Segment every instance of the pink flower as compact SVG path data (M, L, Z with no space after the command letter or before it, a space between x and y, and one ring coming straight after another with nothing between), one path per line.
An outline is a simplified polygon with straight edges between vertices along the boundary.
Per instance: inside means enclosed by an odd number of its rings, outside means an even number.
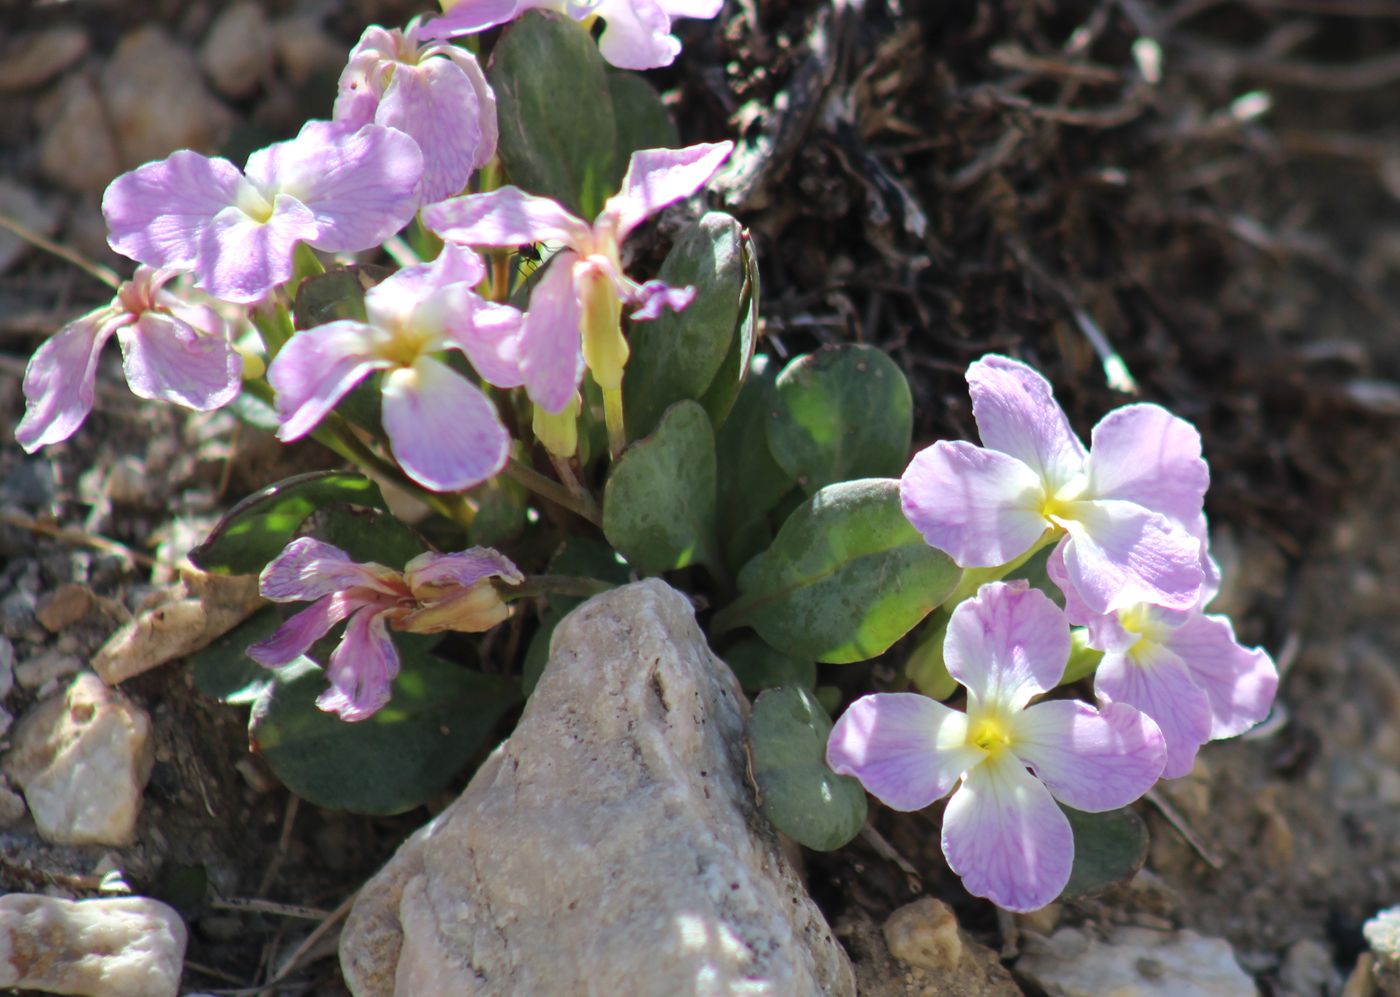
M376 563L354 563L342 549L305 536L292 541L260 574L262 596L276 602L312 601L312 605L289 618L271 637L248 648L249 657L268 667L284 666L303 654L335 625L349 617L342 639L330 657L326 671L331 685L316 701L321 710L338 713L346 722L366 719L387 703L400 662L387 628L429 634L448 629L466 632L483 631L505 619L509 611L491 581L496 577L508 584L519 584L524 579L513 563L493 549L476 547L456 554L425 553L409 561L401 573Z
M967 373L975 417L984 446L941 441L915 455L900 483L904 513L930 545L944 551L962 567L995 567L1013 560L1049 538L1058 536L1068 583L1095 612L1113 612L1141 602L1185 610L1196 604L1203 580L1198 543L1190 530L1199 519L1209 476L1195 428L1156 405L1138 403L1113 410L1093 428L1091 452L1076 437L1044 378L1022 363L990 354L971 365Z
M126 379L132 391L140 397L167 401L200 411L216 409L236 397L241 387L242 358L229 343L224 321L211 308L187 304L162 288L176 274L141 266L129 282L122 283L113 302L70 323L40 346L27 365L23 385L27 408L15 436L27 453L71 437L92 409L98 358L107 340L116 332L122 349Z
M420 202L425 204L462 192L472 172L494 157L497 140L496 99L474 55L459 47L443 43L420 44L421 31L416 17L403 31L371 26L363 33L339 79L339 92L333 113L334 121L356 128L371 123L401 130L416 141L424 157Z
M707 19L717 15L722 6L721 0L539 0L443 0L444 15L427 23L421 33L428 38L451 38L479 32L512 20L528 9L554 10L578 22L600 17L607 25L599 38L599 51L607 61L618 68L644 70L669 65L680 51L680 41L670 34L672 18L689 17Z
M336 404L372 371L383 371L381 419L396 459L412 479L432 490L453 491L468 488L498 473L507 461L510 438L490 398L436 355L449 349L463 352L485 381L503 388L521 384L516 351L522 315L512 307L487 302L472 291L485 272L480 260L469 250L448 246L433 263L404 268L369 290L364 298L368 321L337 320L294 335L273 360L266 376L278 394L279 438L289 442L310 433Z
M1141 603L1105 615L1091 611L1068 584L1060 551L1051 555L1046 570L1066 594L1066 615L1072 624L1087 627L1089 646L1105 652L1095 674L1095 693L1101 701L1127 703L1148 715L1158 724L1166 740L1167 756L1162 778L1175 778L1188 774L1203 743L1241 734L1268 717L1280 681L1273 661L1264 650L1239 645L1228 617L1203 613L1218 588L1218 568L1204 555L1207 581L1197 605L1188 611L1176 611Z
M1148 790L1161 772L1165 758L1164 738L1152 720L1130 706L1114 702L1098 710L1077 701L1059 700L1028 703L1060 682L1070 651L1069 627L1062 612L1042 593L1022 582L986 584L951 613L944 652L949 672L968 689L965 714L925 696L910 693L876 694L857 699L838 720L828 740L827 761L835 772L854 776L875 796L895 810L916 811L953 791L944 814L941 845L949 865L969 891L1011 911L1033 911L1055 900L1068 881L1075 851L1070 824L1055 800L1082 811L1099 812L1126 806Z
M180 149L162 161L148 163L113 180L103 196L103 212L110 230L109 243L116 252L153 267L194 271L198 287L227 302L252 303L293 276L293 250L298 241L328 252L354 252L374 247L401 229L415 215L423 158L414 140L396 130L371 124L357 130L330 122L310 121L293 140L275 144L251 154L244 173L227 160Z
M619 326L621 301L639 305L633 319L657 318L663 305L678 311L690 302L694 289L672 289L657 281L639 285L623 275L620 249L625 238L646 218L704 186L732 149L731 141L676 150L658 149L634 152L619 192L608 200L591 226L551 200L509 186L488 193L454 198L423 209L423 224L446 240L467 245L509 247L544 241L564 243L532 294L519 345L520 372L531 399L547 411L556 414L572 401L586 363L604 391L618 388L628 351Z

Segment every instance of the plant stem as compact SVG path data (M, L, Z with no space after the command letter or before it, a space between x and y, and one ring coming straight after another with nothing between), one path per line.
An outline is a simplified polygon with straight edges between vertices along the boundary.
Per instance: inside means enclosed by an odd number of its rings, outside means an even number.
M601 526L601 513L590 496L575 496L570 490L511 457L508 461L504 473L526 489L581 517L594 525Z
M621 387L610 389L603 389L604 412L609 441L610 456L614 462L619 458L626 445L626 438Z
M507 599L517 599L549 594L587 598L615 588L614 584L596 579L585 577L543 574L530 575L522 585L504 589Z

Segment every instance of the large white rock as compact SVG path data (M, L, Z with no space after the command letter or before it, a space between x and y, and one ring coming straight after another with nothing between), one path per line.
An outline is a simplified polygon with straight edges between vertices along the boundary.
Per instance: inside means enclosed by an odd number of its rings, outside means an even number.
M175 911L159 901L137 897L73 901L32 894L10 894L0 897L0 986L59 994L98 997L177 997L187 937L185 926Z
M40 836L52 843L126 845L132 840L145 784L151 771L150 719L142 709L89 672L79 675L62 694L44 700L27 712L14 729L13 744L0 767L22 790Z
M746 702L728 669L710 652L684 597L653 579L597 596L570 614L555 631L548 665L514 734L488 759L459 800L407 841L387 867L363 888L341 937L340 955L346 980L356 997L440 994L753 995L854 995L851 965L756 807L744 773Z
M1028 940L1027 951L1016 964L1016 972L1036 983L1051 997L1254 997L1259 993L1251 977L1242 970L1225 940L1204 937L1188 930L1165 932L1128 926L1111 929L1105 940L1079 928L1062 928L1046 941Z

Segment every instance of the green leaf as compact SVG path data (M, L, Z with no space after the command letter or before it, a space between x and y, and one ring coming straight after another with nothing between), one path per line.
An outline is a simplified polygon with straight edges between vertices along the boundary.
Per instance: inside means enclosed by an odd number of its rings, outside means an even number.
M617 132L612 174L608 180L609 191L618 189L629 165L630 156L637 150L660 148L679 148L680 142L676 128L658 92L645 78L636 72L609 69L607 78Z
M630 581L629 569L606 544L584 537L569 537L550 560L548 572L552 574L592 578L620 585ZM553 631L561 619L585 600L577 597L551 595L547 607L540 613L539 626L527 650L522 669L522 686L527 697L533 689L548 660L549 646Z
M712 627L719 632L739 624L751 625L772 647L821 662L844 663L865 660L883 652L951 594L962 574L946 555L927 545L901 513L897 480L871 479L827 485L788 518L769 549L746 565L739 578L740 600L717 616Z
M759 270L752 242L746 229L741 232L742 259L745 273L745 281L739 304L739 321L735 336L709 388L701 400L710 416L713 425L718 428L725 425L743 383L757 344L760 295Z
M941 613L931 619L919 637L905 664L905 674L919 691L936 700L946 700L958 689L959 683L948 671L944 657L944 646L949 618L947 614Z
M284 784L297 795L319 806L365 814L397 814L420 804L451 781L474 754L486 744L500 718L519 700L514 681L474 672L415 650L417 646L396 641L402 663L390 703L367 720L351 724L318 709L314 701L327 687L324 671L308 663L280 669L277 681L255 702L250 723L250 743Z
M382 267L356 267L337 268L308 278L300 283L297 289L293 312L295 328L305 330L337 320L367 321L364 299L367 290L392 272Z
M776 402L768 424L768 441L775 460L809 495L831 483L859 478L898 476L908 462L912 437L912 398L905 376L888 356L872 346L852 344L826 348L793 360L776 379Z
M304 522L299 532L319 539L345 551L354 561L364 563L373 562L398 570L428 548L418 533L389 513L339 503L316 510Z
M477 504L477 512L468 530L470 542L475 545L494 547L503 546L519 537L528 524L527 516L528 494L522 486L504 475L497 475L471 490L471 497Z
M1127 808L1101 813L1086 813L1061 805L1073 831L1075 853L1070 879L1061 895L1061 899L1075 899L1127 880L1141 869L1146 859L1150 841L1146 825L1135 812Z
M1076 627L1071 629L1071 653L1059 685L1068 685L1086 678L1095 673L1104 656L1104 652L1088 646L1089 636L1086 628Z
M252 703L274 680L274 672L247 657L246 651L249 646L271 636L283 621L283 615L277 606L267 606L189 658L193 681L201 694L230 704L243 705Z
M793 481L773 459L766 437L767 421L775 400L776 366L767 355L754 356L728 418L716 435L718 482L718 527L728 565L736 569L765 547L773 536L768 524L770 514L786 494L793 489Z
M506 27L494 50L487 75L497 97L500 158L512 183L527 191L555 199L581 217L592 220L613 190L617 134L606 66L589 32L565 16L532 10Z
M812 693L799 686L787 686L762 692L753 706L748 740L762 811L780 831L807 847L824 852L838 848L853 839L863 827L867 816L867 799L859 782L852 777L836 775L825 763L825 750L832 723Z
M293 539L305 518L320 507L336 503L350 503L383 509L387 507L377 485L361 475L337 471L321 471L296 476L267 487L237 503L213 529L208 539L189 554L190 561L204 571L236 574L257 573Z
M667 407L682 399L700 400L706 395L725 361L738 332L747 278L745 259L746 236L738 222L727 214L712 211L701 218L681 236L660 268L658 278L671 287L695 287L695 299L680 312L666 311L654 321L633 323L629 335L630 354L623 386L627 423L634 436L651 432Z
M754 638L746 638L726 649L723 658L734 673L745 691L754 692L786 685L794 685L812 690L816 682L816 667L814 662L787 655Z
M607 540L641 573L655 574L697 563L716 564L715 532L716 472L714 436L708 417L698 402L682 400L668 409L653 434L633 443L613 466L605 486L602 527Z

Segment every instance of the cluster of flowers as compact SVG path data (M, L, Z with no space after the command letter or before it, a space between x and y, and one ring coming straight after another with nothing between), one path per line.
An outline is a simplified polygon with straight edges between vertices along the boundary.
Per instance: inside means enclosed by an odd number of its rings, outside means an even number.
M1015 360L987 355L967 370L974 415L984 446L942 441L916 454L900 483L904 513L927 541L965 568L996 574L1053 542L1047 572L1063 594L1064 609L1024 581L990 581L951 611L943 653L949 673L967 689L965 713L916 693L873 694L858 700L838 719L828 743L828 762L836 772L853 776L894 810L920 810L956 789L946 807L941 838L946 859L971 892L1010 910L1032 911L1056 899L1068 881L1074 854L1069 822L1054 800L1081 811L1100 812L1125 806L1142 796L1158 779L1185 775L1205 741L1239 735L1266 717L1279 684L1276 668L1266 652L1239 645L1228 618L1204 612L1219 588L1219 573L1208 551L1203 502L1209 476L1195 428L1156 405L1138 403L1113 410L1094 427L1089 450L1075 435L1043 376ZM1099 708L1070 699L1030 700L1059 686L1071 651L1070 625L1085 627L1088 646L1104 653L1093 682Z

